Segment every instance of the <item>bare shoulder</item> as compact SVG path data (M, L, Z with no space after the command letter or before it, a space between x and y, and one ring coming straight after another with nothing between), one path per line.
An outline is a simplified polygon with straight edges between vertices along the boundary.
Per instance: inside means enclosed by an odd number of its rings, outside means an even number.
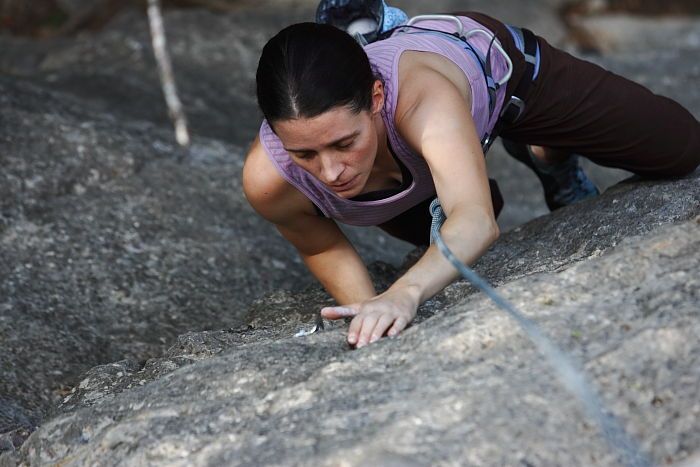
M295 246L302 256L314 255L348 243L343 234L333 220L318 215L312 202L303 194L283 178L270 160L258 138L255 139L247 155L243 170L243 187L245 195L252 207L264 218L275 225L280 233Z
M426 138L439 134L453 141L462 141L467 126L473 126L471 111L471 96L470 87L466 78L459 69L463 82L459 81L457 76L453 76L451 68L443 66L446 59L453 68L458 66L441 56L433 53L416 52L416 56L405 64L403 74L399 76L399 93L394 119L395 127L406 143L415 151L427 159L431 156L425 149Z
M301 193L281 176L269 158L258 136L253 142L245 160L242 177L244 194L251 205L260 215L269 221L279 225L287 224L296 216L307 214L315 215L315 211L311 202Z
M426 98L439 98L441 94L447 93L453 97L456 90L459 95L459 102L471 108L471 88L468 80L461 69L453 62L439 54L430 52L406 51L401 56L399 63L398 97L396 112L397 121L401 119L406 113L410 113L413 108Z

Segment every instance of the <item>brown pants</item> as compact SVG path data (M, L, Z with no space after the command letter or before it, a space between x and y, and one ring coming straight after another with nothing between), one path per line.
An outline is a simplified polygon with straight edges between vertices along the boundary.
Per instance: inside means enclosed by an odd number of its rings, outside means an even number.
M691 173L700 163L700 123L683 106L668 98L657 95L640 85L553 47L539 36L540 66L538 78L532 83L525 99L525 111L513 125L502 130L501 136L510 140L579 154L602 166L624 169L639 175L652 178L681 176ZM417 245L428 244L430 216L416 207L379 226L392 235ZM507 86L509 96L524 73L525 62L504 24L483 14L467 12L455 14L471 17L495 32L514 64L513 75ZM493 181L491 185L495 211L500 211L502 201Z

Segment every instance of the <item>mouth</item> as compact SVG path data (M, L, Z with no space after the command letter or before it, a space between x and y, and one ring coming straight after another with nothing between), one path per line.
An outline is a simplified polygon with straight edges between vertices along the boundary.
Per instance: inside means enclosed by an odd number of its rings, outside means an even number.
M357 174L350 179L342 184L328 185L333 191L338 192L346 191L353 186L357 178Z

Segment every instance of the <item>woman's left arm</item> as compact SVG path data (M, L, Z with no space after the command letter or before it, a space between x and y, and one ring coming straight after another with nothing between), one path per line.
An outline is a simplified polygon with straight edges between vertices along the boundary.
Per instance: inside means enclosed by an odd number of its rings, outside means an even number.
M443 239L457 257L466 264L473 264L497 238L499 233L493 210L484 157L466 96L447 77L430 68L412 70L411 79L402 84L396 124L400 134L417 153L422 154L429 165L439 199L447 218L441 230ZM370 300L342 307L330 307L322 310L323 317L332 319L354 315L348 333L348 343L360 347L375 341L384 335L395 336L415 317L418 306L455 280L459 275L449 261L440 253L435 245L431 245L421 259L388 289Z

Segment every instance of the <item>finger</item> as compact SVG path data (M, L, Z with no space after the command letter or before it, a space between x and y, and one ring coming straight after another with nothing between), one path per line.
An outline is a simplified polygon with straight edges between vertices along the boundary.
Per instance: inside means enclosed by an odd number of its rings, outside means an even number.
M321 310L321 314L324 319L334 320L355 316L358 311L350 307L345 307L338 306L334 307L325 307Z
M404 317L398 317L394 322L393 326L390 328L387 334L390 337L395 337L407 326L408 322Z
M370 340L371 334L377 322L378 318L373 315L366 315L363 320L362 325L358 337L357 343L357 347L360 348L368 344Z
M395 318L388 314L386 314L380 317L371 333L370 339L369 343L373 343L380 339L395 320Z
M364 316L358 315L351 321L348 331L348 336L347 340L350 345L357 345L359 333L362 327Z

